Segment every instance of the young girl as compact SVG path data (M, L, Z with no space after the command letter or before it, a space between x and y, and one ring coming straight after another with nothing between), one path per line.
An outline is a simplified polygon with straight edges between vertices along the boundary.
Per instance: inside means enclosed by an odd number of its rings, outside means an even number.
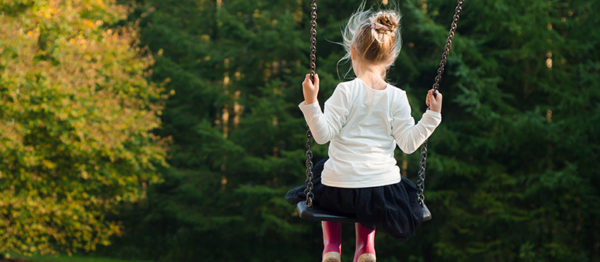
M322 144L329 142L329 158L322 166L317 163L314 176L320 176L320 183L314 187L315 205L333 212L355 216L356 242L354 262L375 261L374 237L376 224L395 237L404 240L413 235L421 217L420 209L415 208L415 185L401 177L394 155L396 144L406 153L412 153L429 137L441 121L442 95L433 89L428 91L425 102L429 107L417 124L411 116L411 109L405 92L385 81L386 72L400 52L399 15L393 11L372 12L359 10L350 19L344 31L344 45L352 62L353 71L357 77L351 81L339 83L331 97L325 103L325 109L323 114L317 100L320 80L316 74L313 82L307 74L302 86L305 100L299 106L316 142ZM322 261L339 262L341 250L341 223L322 221L324 246Z

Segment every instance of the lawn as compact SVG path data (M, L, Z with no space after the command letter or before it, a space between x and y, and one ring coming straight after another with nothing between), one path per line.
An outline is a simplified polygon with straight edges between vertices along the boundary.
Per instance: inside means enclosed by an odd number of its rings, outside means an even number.
M68 256L64 255L60 256L40 255L34 255L36 256L28 257L18 256L14 257L16 261L39 262L149 262L151 261L137 260L128 260L109 258L100 257L80 256Z

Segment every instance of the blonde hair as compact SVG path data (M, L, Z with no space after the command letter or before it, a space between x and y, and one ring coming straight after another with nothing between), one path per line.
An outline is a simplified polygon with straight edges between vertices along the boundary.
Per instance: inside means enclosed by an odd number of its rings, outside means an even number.
M399 24L401 16L398 11L390 10L380 11L364 10L364 1L358 9L349 19L347 24L342 32L343 42L342 44L346 51L346 53L338 63L351 58L350 51L351 47L354 47L360 57L368 62L375 63L380 63L391 59L395 59L400 52L402 43Z

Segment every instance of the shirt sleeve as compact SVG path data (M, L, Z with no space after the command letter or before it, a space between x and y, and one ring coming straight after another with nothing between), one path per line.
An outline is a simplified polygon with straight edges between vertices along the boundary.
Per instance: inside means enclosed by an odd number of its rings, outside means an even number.
M411 110L406 93L403 93L398 100L392 118L392 134L397 144L402 151L408 154L413 153L433 132L441 122L442 118L440 113L428 110L423 114L421 119L415 126L415 121L411 114Z
M350 99L346 89L340 83L336 88L331 96L325 103L324 108L325 108L324 113L322 112L318 101L307 105L304 101L299 104L299 108L300 108L315 140L319 144L325 144L338 134L346 122L350 109Z

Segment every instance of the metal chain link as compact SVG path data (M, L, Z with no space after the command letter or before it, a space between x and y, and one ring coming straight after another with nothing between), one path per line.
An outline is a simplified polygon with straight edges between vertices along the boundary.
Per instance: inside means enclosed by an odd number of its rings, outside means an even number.
M315 73L316 69L316 46L317 42L316 38L317 30L316 31L317 23L317 0L312 0L311 7L311 16L310 43L310 72L311 80L315 81L314 80Z
M314 195L312 191L313 189L313 171L312 173L313 165L312 160L313 154L311 150L312 142L312 135L309 129L306 133L307 138L306 147L307 151L306 152L306 160L305 164L306 168L306 187L304 191L306 198L308 208L309 206L311 208Z
M306 197L307 208L312 206L314 195L312 191L313 189L313 171L312 173L313 165L312 160L313 154L311 150L312 142L312 134L309 128L307 126L306 138L307 136L306 149L306 160L305 164L306 168L306 188L304 192ZM316 69L316 38L317 30L316 32L317 22L317 0L312 0L311 5L311 11L310 18L311 16L310 43L310 76L313 83Z
M445 69L445 67L455 33L462 9L462 6L465 0L458 0L453 19L449 33L442 56L433 85L433 89L437 90L443 74ZM421 148L421 157L419 167L417 184L418 194L418 201L421 206L423 206L424 196L424 188L427 154L427 150L428 140L425 140Z

